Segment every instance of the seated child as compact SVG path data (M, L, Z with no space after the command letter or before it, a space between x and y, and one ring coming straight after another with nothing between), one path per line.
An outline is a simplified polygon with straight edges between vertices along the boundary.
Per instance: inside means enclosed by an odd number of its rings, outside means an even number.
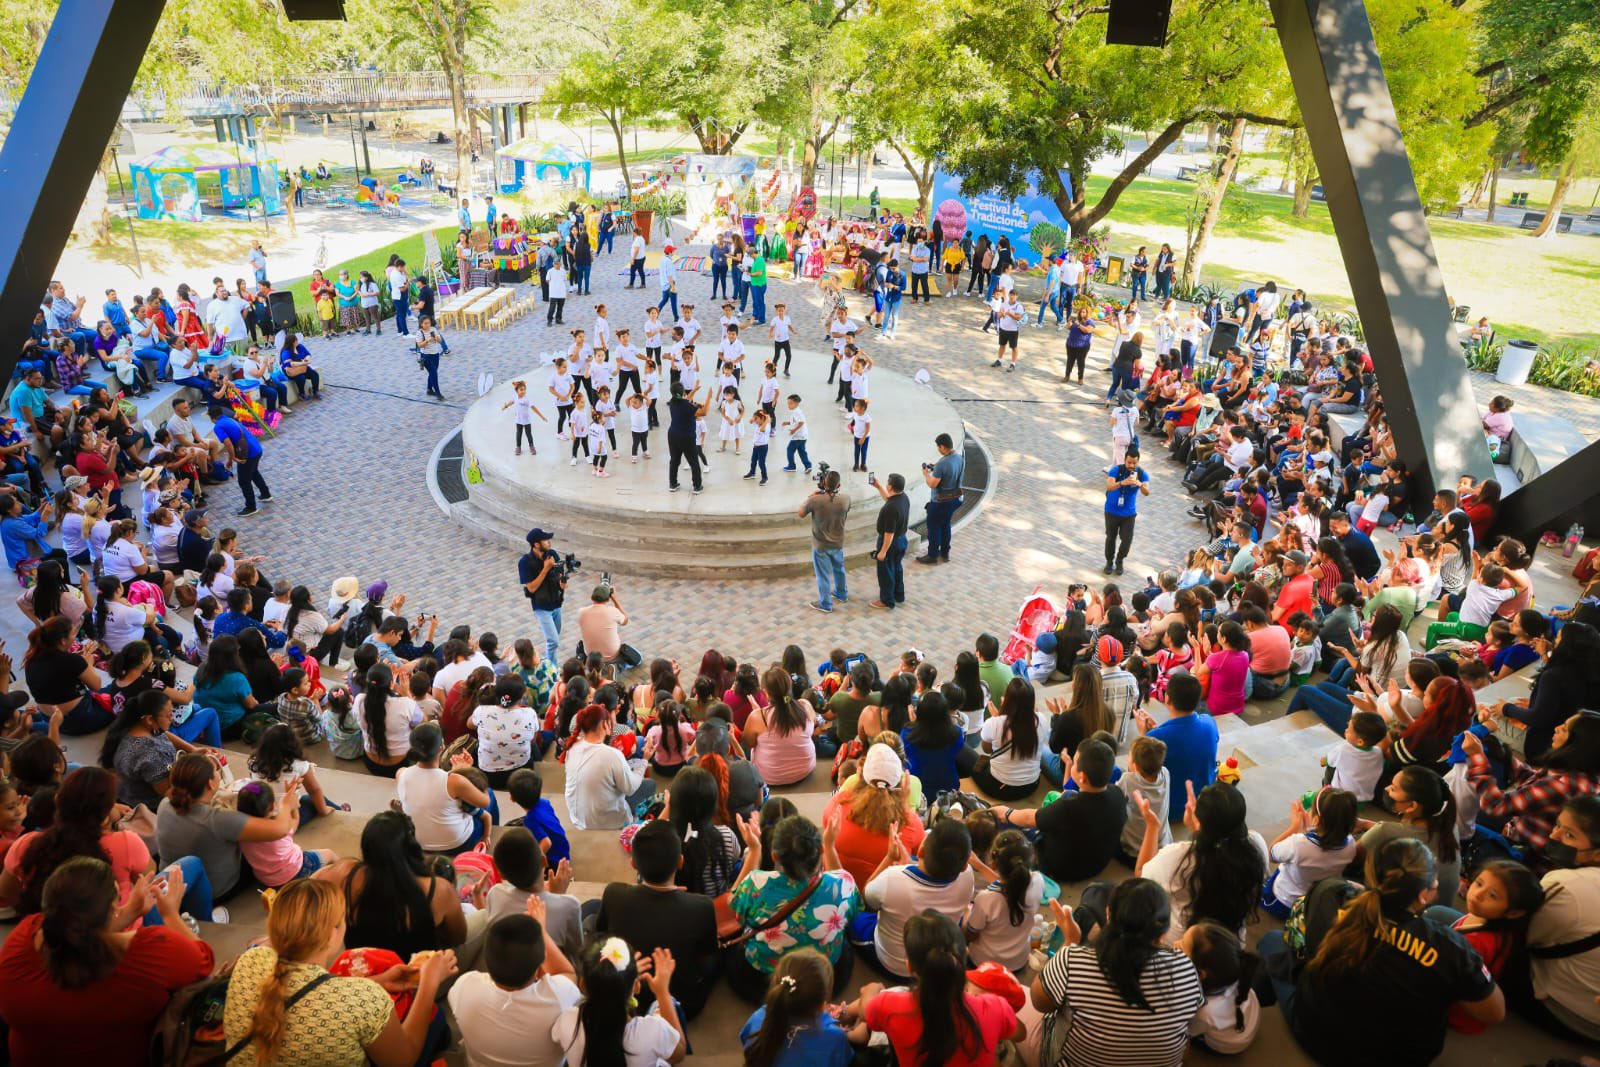
M553 872L561 862L570 860L571 849L564 827L550 802L542 798L542 780L537 771L531 768L525 768L514 771L508 782L508 790L513 801L526 811L520 824L531 832L544 854L546 869Z
M322 711L311 697L312 683L309 674L302 668L290 667L282 672L283 690L277 698L275 712L278 719L291 727L302 745L315 745L325 740L322 718Z
M996 875L992 883L978 893L968 914L965 927L970 960L977 964L994 962L1012 971L1020 971L1027 966L1033 925L1044 893L1043 875L1033 869L1034 855L1032 846L1019 830L1006 830L995 839L991 862Z
M1291 824L1270 846L1269 857L1279 865L1263 885L1261 900L1263 908L1279 918L1287 918L1293 905L1320 879L1340 874L1357 854L1358 844L1351 834L1356 822L1357 800L1348 790L1325 787L1292 806Z
M293 835L299 824L299 813L297 809L291 816L291 829L280 838L269 841L238 841L241 853L258 880L270 888L279 888L298 878L307 878L337 858L331 850L303 850L295 841ZM281 799L267 783L252 779L237 791L236 810L243 815L264 819L275 818Z
M353 761L360 760L364 751L364 737L361 726L352 709L352 697L349 689L337 686L328 693L327 707L322 714L322 726L335 758Z
M974 877L968 863L971 853L971 839L963 822L947 819L938 822L924 839L918 858L909 857L899 837L891 837L885 857L863 889L864 902L875 911L862 913L851 925L850 939L888 973L907 981L912 977L906 954L904 938L905 925L911 918L931 909L959 924L973 898Z
M431 674L424 670L417 670L412 673L408 682L408 690L411 697L417 703L425 721L437 722L442 718L443 710L442 704L432 695L433 678Z
M317 778L314 765L304 759L303 747L295 731L288 724L278 723L266 728L258 742L255 754L249 760L250 777L267 785L275 796L282 796L288 781L299 778L302 790L299 800L301 821L308 821L336 810L349 811L351 807L327 800Z
M1380 743L1387 734L1387 724L1382 716L1373 711L1355 711L1347 725L1343 740L1334 746L1322 760L1325 767L1324 784L1351 792L1360 803L1374 800L1378 782L1383 772L1385 759Z
M829 1009L833 982L833 968L827 958L813 948L802 948L785 953L776 964L764 1003L750 1017L739 1032L746 1067L849 1067L855 1057L851 1043L865 1045L871 1035L863 1021L847 1029L842 1028Z
M1294 627L1294 639L1291 649L1290 686L1299 686L1308 681L1321 659L1322 645L1316 621L1303 612L1298 612L1292 620Z
M1206 1000L1189 1024L1189 1035L1194 1043L1214 1053L1235 1054L1245 1051L1253 1041L1259 1024L1260 1007L1252 985L1261 964L1260 958L1245 949L1236 933L1213 921L1203 920L1188 928L1178 946L1193 962L1198 972Z
M1464 898L1467 913L1453 925L1477 951L1490 975L1498 980L1519 945L1525 941L1529 916L1544 904L1545 890L1531 870L1514 860L1496 858L1481 866ZM1464 1033L1482 1033L1487 1027L1456 1004L1452 1004L1447 1019L1451 1028Z
M485 904L490 924L508 916L525 914L530 898L536 897L542 901L546 913L545 928L562 951L575 954L581 951L583 940L579 902L564 892L571 877L570 866L563 868L552 884L546 885L543 855L532 833L523 827L513 826L503 831L494 844L493 859L502 881L489 889Z
M1164 765L1166 746L1160 739L1141 735L1133 741L1130 751L1129 773L1119 779L1120 788L1131 801L1134 793L1143 793L1151 810L1160 813L1161 821L1157 847L1164 847L1172 841L1169 819L1170 789L1170 773ZM1145 833L1144 820L1136 806L1130 803L1126 822L1121 835L1119 857L1131 867L1135 864Z
M565 1053L550 1034L558 1017L582 1001L571 964L536 915L537 905L528 912L507 916L489 924L482 951L485 970L463 972L451 987L447 999L466 1045L466 1062L473 1064L523 1063L537 1065L559 1065Z

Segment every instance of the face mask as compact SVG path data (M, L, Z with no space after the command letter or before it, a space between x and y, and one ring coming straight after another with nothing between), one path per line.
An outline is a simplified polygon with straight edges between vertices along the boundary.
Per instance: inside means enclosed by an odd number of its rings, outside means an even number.
M1545 846L1543 854L1545 858L1554 869L1572 869L1578 866L1578 849L1572 845L1551 839Z

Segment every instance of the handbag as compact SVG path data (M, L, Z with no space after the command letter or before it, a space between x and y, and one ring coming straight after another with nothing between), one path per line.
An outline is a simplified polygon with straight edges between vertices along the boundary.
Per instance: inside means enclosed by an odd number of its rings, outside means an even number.
M987 774L989 766L994 758L1005 754L1012 748L1012 743L1009 741L997 750L987 754L980 752L975 761L972 774L976 776L980 772Z
M722 933L722 919L719 911L719 949L730 949L742 945L751 938L758 934L783 924L813 894L820 884L822 873L819 869L811 878L804 889L761 922L738 933L731 937L723 938ZM730 899L728 911L732 914Z

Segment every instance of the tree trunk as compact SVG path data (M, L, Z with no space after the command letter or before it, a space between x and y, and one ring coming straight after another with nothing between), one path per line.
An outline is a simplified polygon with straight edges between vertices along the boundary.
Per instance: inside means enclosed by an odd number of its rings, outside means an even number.
M1206 150L1213 153L1217 150L1219 130L1218 124L1214 122L1209 122L1204 125L1206 137Z
M801 170L801 188L815 187L815 176L823 144L818 141L815 131L805 138L802 145Z
M1482 206L1483 198L1489 186L1493 172L1495 168L1492 160L1490 165L1485 168L1466 203L1475 208Z
M1228 148L1223 158L1197 232L1186 250L1181 283L1186 288L1194 286L1199 278L1206 245L1219 217L1225 195L1235 173L1242 149L1246 124L1243 119L1235 119L1228 134Z
M632 186L626 152L624 131L619 116L613 108L603 113L614 134L618 151L618 158L628 199L632 197Z
M1495 158L1491 175L1488 196L1487 221L1491 223L1495 222L1498 184L1498 175L1501 165L1500 157Z
M1570 156L1558 176L1551 200L1544 219L1531 236L1535 238L1553 237L1557 234L1557 225L1560 219L1565 200L1576 178L1577 163L1576 156Z
M1147 146L1145 150L1128 162L1120 172L1113 177L1106 190L1092 207L1087 203L1084 185L1087 175L1073 174L1074 198L1068 201L1057 182L1051 198L1070 226L1074 239L1086 235L1111 212L1124 190L1169 146L1181 136L1191 116L1183 116L1167 126ZM1042 172L1054 173L1053 162L1048 169L1041 167Z
M458 198L467 198L471 196L475 184L472 163L472 122L465 92L464 73L445 59L445 72L451 99L452 115L456 154Z
M913 163L913 158L902 143L890 140L890 145L901 158L907 171L912 177L918 192L918 209L926 216L931 205L931 195L936 167L932 161L924 160L920 168Z
M1292 217L1302 219L1307 217L1314 183L1313 177L1307 176L1297 181L1293 200Z

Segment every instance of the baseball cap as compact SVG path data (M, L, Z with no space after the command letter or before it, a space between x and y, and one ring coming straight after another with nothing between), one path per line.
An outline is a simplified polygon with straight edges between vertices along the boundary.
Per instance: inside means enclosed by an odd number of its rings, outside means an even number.
M676 250L676 246L672 244L668 244L664 246L663 251L670 254Z
M1284 557L1287 561L1303 567L1309 564L1310 560L1309 556L1301 550L1296 549L1285 552Z
M1038 651L1048 654L1056 653L1058 645L1056 636L1054 632L1046 632L1039 635L1035 642L1035 646Z
M604 584L600 584L594 587L591 596L591 600L598 602L602 602L609 601L611 596L611 586Z
M18 689L0 694L0 711L8 717L20 709L27 706L33 699L27 691Z
M1109 635L1103 635L1097 640L1095 648L1097 657L1101 663L1107 666L1112 666L1121 662L1124 652L1123 643L1118 639Z
M899 786L905 771L898 756L890 746L881 743L872 745L868 750L860 770L861 779L868 784L893 789Z
M183 518L183 524L186 526L197 526L203 524L207 511L205 508L191 508L184 513Z
M551 532L539 527L535 527L528 532L526 539L530 545L539 541L552 540L554 535Z

